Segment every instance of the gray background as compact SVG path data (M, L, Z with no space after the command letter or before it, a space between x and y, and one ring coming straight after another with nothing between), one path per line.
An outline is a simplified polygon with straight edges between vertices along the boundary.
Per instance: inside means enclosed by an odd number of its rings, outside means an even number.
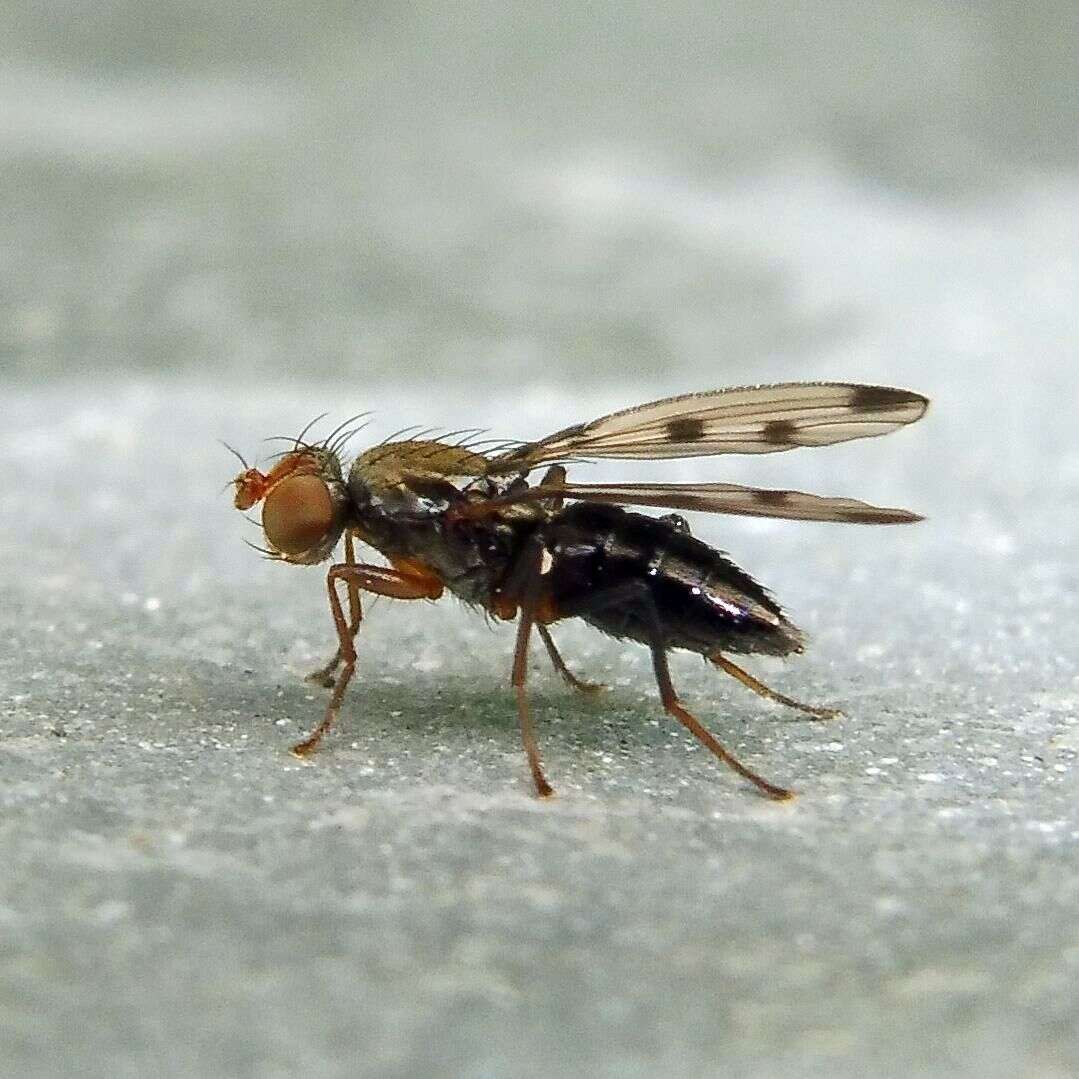
M10 1075L1072 1075L1079 1066L1079 828L1075 765L1079 742L1077 351L1079 344L1079 18L1075 4L947 4L249 5L166 2L4 4L0 22L0 1071ZM362 634L360 670L339 730L308 765L285 751L319 716L322 695L301 680L332 642L320 572L260 562L223 486L237 467L216 438L255 456L317 414L376 410L373 439L413 421L527 437L654 396L726 384L829 377L910 385L935 399L925 422L890 439L780 457L593 467L585 475L728 480L847 494L927 512L927 524L892 530L697 517L692 526L772 587L813 640L805 658L751 664L783 690L847 710L831 725L798 722L683 656L673 666L683 696L748 763L800 792L793 804L768 804L689 741L657 709L645 653L568 624L557 635L576 668L613 688L595 704L569 695L537 658L533 698L555 801L532 798L506 681L513 633L446 604L376 604Z

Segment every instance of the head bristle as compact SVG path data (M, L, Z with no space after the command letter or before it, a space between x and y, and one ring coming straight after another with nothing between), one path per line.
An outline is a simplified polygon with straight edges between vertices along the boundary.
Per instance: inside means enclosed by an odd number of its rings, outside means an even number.
M240 461L244 471L248 471L250 466L247 463L243 456L233 447L223 440L219 440L220 444Z
M295 438L294 443L297 450L301 448L304 444L304 439L307 434L314 426L328 415L328 412L324 412L310 421L302 430L299 435Z
M338 434L351 424L370 415L370 410L353 415L341 423L328 434L321 444L324 449L329 448L332 442Z

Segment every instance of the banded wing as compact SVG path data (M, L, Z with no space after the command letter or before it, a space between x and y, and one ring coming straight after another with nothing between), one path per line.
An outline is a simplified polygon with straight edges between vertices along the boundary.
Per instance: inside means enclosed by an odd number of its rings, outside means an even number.
M490 476L528 470L549 462L594 458L650 459L695 457L731 453L753 454L779 452L802 446L818 446L885 434L920 419L929 404L925 397L903 389L842 383L788 383L765 386L735 388L672 397L618 412L587 423L566 428L538 442L526 444L491 459L486 470Z
M690 484L590 484L558 483L527 488L481 505L494 508L514 503L542 501L552 497L600 503L719 513L756 517L865 524L889 524L912 523L924 519L919 515L905 509L878 507L851 498L819 496L798 491L765 489L720 483Z

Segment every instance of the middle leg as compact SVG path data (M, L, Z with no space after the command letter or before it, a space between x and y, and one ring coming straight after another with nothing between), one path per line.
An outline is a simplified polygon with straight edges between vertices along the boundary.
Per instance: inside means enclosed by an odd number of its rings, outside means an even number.
M552 663L558 673L568 685L577 690L586 694L596 694L606 691L608 687L601 683L594 683L580 679L570 671L557 648L548 628L541 622L537 622L536 627L537 631L545 646Z
M556 671L569 686L583 693L592 694L604 691L608 688L600 683L593 683L580 679L570 671L558 650L548 628L541 622L537 622L536 627ZM547 470L541 480L539 487L556 486L564 483L566 476L566 469L559 465L554 465ZM564 504L563 497L555 496L545 501L546 508L553 513L561 510Z
M518 624L511 679L517 698L519 723L526 756L538 796L543 799L555 794L544 773L532 722L526 684L527 679L529 643L544 585L544 557L546 550L542 537L533 537L515 563L509 578L511 593L519 607Z
M547 780L543 770L531 717L530 708L526 687L529 638L534 621L534 611L526 604L520 610L511 681L516 692L520 728L528 762L538 796L544 798L552 796L555 792Z

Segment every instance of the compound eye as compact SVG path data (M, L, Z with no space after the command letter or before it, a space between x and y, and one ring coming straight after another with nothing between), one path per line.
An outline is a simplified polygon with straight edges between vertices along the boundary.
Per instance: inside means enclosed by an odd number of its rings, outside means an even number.
M334 504L327 484L318 476L309 474L290 477L275 485L265 500L262 517L263 528L267 539L274 549L287 556L301 555L322 543L335 526Z

